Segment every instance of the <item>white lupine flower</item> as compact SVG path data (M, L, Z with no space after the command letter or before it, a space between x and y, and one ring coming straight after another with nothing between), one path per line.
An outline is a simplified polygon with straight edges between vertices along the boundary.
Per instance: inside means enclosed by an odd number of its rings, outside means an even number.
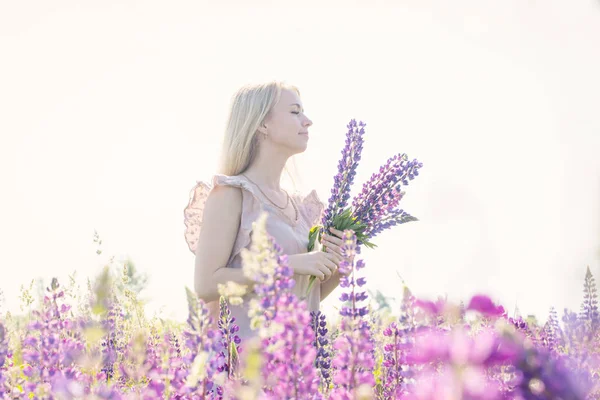
M269 240L266 228L267 213L263 211L253 224L252 242L249 249L242 249L241 253L243 270L245 275L256 282L271 284L274 277L275 270L278 265L277 258L272 245Z
M187 378L186 383L187 387L195 387L200 380L205 379L207 375L206 370L206 364L209 357L209 353L204 351L200 351L195 357L191 367L190 372Z
M249 249L242 249L241 254L244 274L258 285L273 285L275 277L275 272L278 266L278 255L273 245L269 239L266 227L266 223L268 215L265 211L253 223L252 243ZM265 311L261 306L259 299L252 298L249 302L248 314L250 318L250 325L251 329L258 329L262 327L266 318Z
M218 284L218 293L222 296L228 299L229 303L232 305L240 305L244 302L242 296L246 294L248 286L246 285L242 285L232 281L229 281L224 284Z

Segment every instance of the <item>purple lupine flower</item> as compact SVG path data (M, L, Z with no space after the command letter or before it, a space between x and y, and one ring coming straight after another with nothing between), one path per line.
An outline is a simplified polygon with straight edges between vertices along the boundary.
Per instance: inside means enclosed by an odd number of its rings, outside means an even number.
M363 189L353 200L351 206L347 207L351 189L362 150L365 123L360 122L360 129L356 130L356 122L353 118L348 126L349 130L338 168L328 205L321 219L321 224L311 228L309 232L307 251L311 252L316 242L321 240L323 233L333 227L342 231L349 229L355 231L358 245L364 245L370 248L376 247L370 240L383 231L393 226L418 220L397 206L404 195L401 189L417 176L423 164L416 160L408 161L406 154L400 153L392 157L363 185ZM317 277L313 276L309 279L308 294L311 290Z
M225 371L230 379L236 375L239 354L240 350L238 347L241 341L240 337L236 334L239 330L239 326L235 324L235 317L231 317L231 313L228 306L225 298L222 295L219 301L220 315L219 313L218 328L221 333L222 353L224 361L223 365L219 369L219 371Z
M250 303L249 314L252 328L268 327L269 321L273 320L277 312L277 299L290 293L295 284L293 277L293 270L288 266L287 257L271 235L266 231L266 221L267 215L265 211L254 223L253 240L250 249L242 249L242 260L244 274L254 282L253 289L256 295L257 302Z
M120 312L118 303L114 300L108 300L109 306L105 318L103 318L101 324L105 332L105 336L101 344L103 352L103 366L101 370L105 375L107 380L111 380L114 375L114 366L117 360L118 351L122 349L117 343L118 337L120 336L117 330L117 316Z
M352 202L353 216L359 221L366 225L366 229L362 234L365 238L370 239L389 227L408 222L418 220L402 210L395 209L405 193L400 189L405 186L419 174L418 170L424 165L416 160L408 161L408 156L402 152L392 157L380 168L378 173L374 173L364 185L361 191Z
M407 367L405 356L407 351L411 346L408 339L408 335L409 331L401 329L396 322L392 322L387 328L383 330L383 336L389 338L387 343L383 347L383 354L384 360L382 364L383 370L382 376L384 398L399 398L404 389L403 384L408 374L402 369Z
M594 278L588 265L586 272L584 283L584 298L581 305L580 318L584 320L590 326L590 330L596 331L600 322L600 314L598 310L597 290Z
M268 384L263 388L269 399L320 399L321 397L318 391L318 376L314 365L317 351L312 344L315 334L310 324L311 320L310 314L306 308L306 302L300 302L294 294L285 294L277 298L277 312L270 326L280 326L272 336L263 338L262 347L265 360L265 365L262 370L264 381ZM271 381L276 377L276 382Z
M315 366L319 372L321 383L321 389L326 392L329 387L331 375L330 368L331 370L331 355L328 349L329 342L328 335L327 323L325 314L319 311L311 312L312 322L312 326L315 333L314 345L317 351L315 362Z
M574 380L573 384L582 388L587 388L591 375L591 371L595 373L594 380L599 379L596 371L600 370L600 353L598 349L600 345L600 334L596 314L596 290L593 277L588 267L584 282L584 297L579 316L574 312L565 309L562 319L564 330L556 329L559 334L560 354L550 353L554 358L561 357L566 369L570 371ZM600 391L596 387L592 397L600 395ZM555 317L551 315L552 325L558 325ZM536 346L543 350L543 346ZM543 331L540 337L544 337Z
M211 371L217 370L215 364L204 358L202 353L200 357L206 362L203 368L198 368L193 364L197 355L202 352L202 348L192 349L193 358L192 365L186 363L182 357L178 338L171 332L166 332L162 335L152 335L146 345L147 364L150 368L146 374L147 382L142 389L141 398L164 398L183 399L195 396L199 398L221 398L216 394L215 386L206 387L206 380L212 379ZM200 378L204 373L208 376Z
M357 124L353 118L347 126L348 130L345 145L341 152L342 156L338 164L338 171L334 178L334 183L328 203L328 206L322 216L321 224L326 229L332 226L333 218L336 215L346 207L350 196L350 191L361 156L364 141L363 137L366 124L361 121Z
M373 353L373 343L368 322L363 318L367 313L366 307L358 305L367 298L365 292L356 292L366 283L363 279L359 282L356 271L362 269L365 265L363 260L354 261L354 257L357 253L357 239L355 233L351 230L344 230L342 252L344 259L339 266L340 286L348 290L341 295L349 304L341 307L340 314L342 316L341 333L336 339L333 346L336 351L333 362L334 373L333 382L335 386L331 394L331 399L355 398L359 391L367 390L371 392L374 384L373 369L375 364Z
M131 338L128 344L124 349L123 362L118 365L119 371L128 384L139 385L147 375L149 371L153 368L152 360L149 359L148 340L143 332L137 331Z
M9 347L8 336L6 329L2 323L0 321L0 368L4 367L4 363L9 351Z
M545 348L549 351L554 353L557 349L557 339L552 326L548 320L543 326L538 339L538 344Z
M532 341L533 343L534 338L534 334L531 330L527 322L520 316L516 317L512 317L508 319L509 323L519 332L526 338Z
M142 398L179 398L185 394L180 392L185 384L185 379L186 374L177 344L176 337L170 332L165 332L160 339L160 343L156 346L149 346L149 360L151 360L152 366L147 375L149 381L143 391Z
M212 322L205 302L186 286L188 309L187 327L182 334L188 351L183 357L184 364L189 366L205 357L209 360L205 363L204 371L193 371L187 370L185 374L180 371L179 376L185 380L185 385L179 389L179 394L186 398L192 395L199 395L201 399L210 398L219 398L222 394L222 388L214 384L213 377L219 373L219 369L224 363L224 358L222 350L221 332L217 329L211 329Z
M563 345L563 337L562 330L560 326L558 316L556 311L554 307L551 307L549 313L548 320L548 324L552 331L554 338L556 347L557 346Z
M589 334L589 325L586 324L586 321L578 317L577 313L565 309L562 319L564 328L564 335L565 345L568 349L568 355L574 360L582 360L588 357L591 348L593 348L594 343L591 336Z
M517 353L518 357L514 362L516 369L512 383L515 387L514 393L518 398L535 399L545 398L571 400L584 400L594 384L591 379L590 370L580 370L569 368L569 357L565 355L557 357L543 348L530 346L525 346L521 344L521 351ZM520 340L516 336L514 340Z
M22 342L22 358L27 364L23 372L29 379L24 389L27 396L37 396L36 391L43 392L51 389L52 382L56 377L64 375L69 379L78 379L80 375L79 368L75 361L79 354L83 354L84 348L81 337L76 335L70 335L69 332L73 327L70 321L65 317L70 308L67 304L61 303L64 298L64 293L57 279L53 278L49 287L45 288L48 293L43 298L42 310L32 310L34 320L29 323L27 332Z
M0 398L3 398L6 392L5 389L6 373L4 372L8 369L5 365L5 362L9 354L9 346L8 333L4 325L0 321Z
M316 349L312 345L315 335L310 323L311 318L305 301L301 301L291 292L295 284L293 277L293 270L288 264L287 258L282 249L266 231L266 214L262 213L253 226L253 239L250 248L242 251L243 266L244 274L254 281L254 289L257 301L250 304L249 315L252 327L257 329L260 342L260 349L263 356L263 365L260 374L263 379L263 389L265 399L319 399L318 380L315 365ZM234 385L227 389L227 396L235 396L229 392L237 389Z
M115 373L115 365L117 362L118 354L122 352L124 346L119 343L120 339L124 336L121 327L119 327L118 320L122 315L122 310L112 287L113 283L108 267L105 267L97 278L94 284L93 295L90 299L90 307L93 313L99 317L100 321L99 326L92 320L83 322L83 328L92 328L99 327L105 333L101 342L102 358L102 366L101 371L103 378L107 381L112 379Z
M172 332L168 336L169 343L168 347L168 364L165 369L167 370L162 374L168 381L174 393L174 397L179 398L184 397L181 393L184 387L187 367L182 357L182 351L180 341L176 333Z

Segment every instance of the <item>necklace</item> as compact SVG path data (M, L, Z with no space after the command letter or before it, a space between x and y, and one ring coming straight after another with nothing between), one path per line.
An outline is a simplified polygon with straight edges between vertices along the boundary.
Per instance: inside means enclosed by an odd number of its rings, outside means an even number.
M262 190L259 185L258 185L249 178L244 174L243 173L239 175L241 175L245 177L249 181L256 186L263 195L266 198L276 207L281 210L284 210L288 207L290 200L295 211L295 221L299 220L298 219L298 210L296 206L294 201L292 200L291 199L288 193L285 189L282 189L286 194L287 199L286 204L283 208L274 203Z

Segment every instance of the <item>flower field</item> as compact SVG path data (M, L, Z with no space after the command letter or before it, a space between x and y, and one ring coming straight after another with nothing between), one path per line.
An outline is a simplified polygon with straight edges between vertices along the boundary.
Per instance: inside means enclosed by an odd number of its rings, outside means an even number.
M600 334L595 281L589 270L583 281L582 307L578 313L567 310L560 316L551 308L549 320L542 324L516 316L509 317L503 307L482 294L458 304L415 298L407 287L398 288L399 310L376 309L363 287L369 278L369 267L360 258L360 248L353 230L345 231L345 260L339 268L342 276L338 318L330 321L321 314L311 314L292 292L292 272L278 246L266 233L264 215L255 224L252 246L244 252L244 271L255 280L255 296L248 308L257 337L244 343L236 335L237 327L228 310L228 303L240 301L233 287L222 287L219 321L209 321L206 306L187 288L189 316L185 325L159 319L146 319L126 272L116 277L108 268L90 284L84 296L76 297L69 288L53 278L40 305L24 316L0 315L0 398L5 399L155 399L563 399L594 399L600 397L598 387Z

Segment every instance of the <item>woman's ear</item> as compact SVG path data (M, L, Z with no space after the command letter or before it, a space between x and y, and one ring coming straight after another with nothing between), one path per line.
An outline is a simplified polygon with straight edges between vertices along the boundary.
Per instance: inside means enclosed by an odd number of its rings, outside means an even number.
M261 133L266 136L267 134L267 128L265 124L261 124L258 128L257 130Z

